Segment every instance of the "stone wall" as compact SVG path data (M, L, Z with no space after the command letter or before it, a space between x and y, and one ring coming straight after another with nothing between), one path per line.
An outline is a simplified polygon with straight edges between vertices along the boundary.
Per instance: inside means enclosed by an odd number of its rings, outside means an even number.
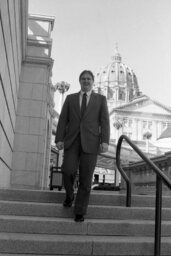
M51 97L52 91L51 76L51 72L53 61L51 58L51 45L52 47L51 32L53 25L54 19L49 17L30 15L28 21L28 34L26 55L22 65L20 80L20 84L18 96L18 103L16 123L12 169L11 183L12 187L38 189L44 189L48 187L49 177L50 148L52 128L53 106L53 98Z
M17 97L19 88L19 80L21 67L22 55L22 41L24 34L23 28L24 24L22 23L21 14L21 9L24 17L26 13L22 10L27 10L27 1L14 1L0 0L0 178L0 187L10 187L10 181L12 162L13 143L14 139L16 117L18 101Z
M156 187L156 175L155 171L153 171L151 167L148 166L145 161L141 160L129 164L128 165L122 166L130 179L132 183L132 187L134 191L138 190L138 189L145 192L146 190L150 188L152 192L153 191L154 191ZM171 178L171 151L169 151L162 155L156 157L150 158L153 163L159 168L162 173L166 175L170 180ZM125 189L125 183L122 179L122 188L124 187ZM163 187L165 187L165 189L169 189L166 187L163 183Z

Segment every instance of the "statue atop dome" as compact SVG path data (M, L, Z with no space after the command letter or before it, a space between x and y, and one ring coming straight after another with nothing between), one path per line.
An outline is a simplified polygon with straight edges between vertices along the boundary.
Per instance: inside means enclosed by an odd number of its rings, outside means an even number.
M107 97L109 109L125 104L131 101L141 95L141 93L139 90L138 81L136 76L132 69L131 69L126 65L122 63L122 58L119 52L118 51L118 46L116 42L115 47L114 56L112 56L112 61L107 65L99 69L99 70L95 75L95 83L94 90L99 93L104 95Z
M122 62L122 59L120 53L118 51L118 43L115 43L114 57L113 55L112 57L112 61L120 63Z

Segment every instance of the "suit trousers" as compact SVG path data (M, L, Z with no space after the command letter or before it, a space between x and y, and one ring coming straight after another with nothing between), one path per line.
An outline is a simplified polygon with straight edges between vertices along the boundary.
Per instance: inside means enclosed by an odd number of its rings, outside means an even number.
M73 187L77 172L79 171L79 183L77 192L75 200L74 213L77 214L86 215L89 200L91 189L93 173L96 165L97 158L97 154L93 154L87 153L82 150L80 135L77 136L77 137L70 147L66 150L64 150L64 159L62 167L63 179L64 183L64 187L66 191L66 196L71 199L73 197L74 193L74 189Z

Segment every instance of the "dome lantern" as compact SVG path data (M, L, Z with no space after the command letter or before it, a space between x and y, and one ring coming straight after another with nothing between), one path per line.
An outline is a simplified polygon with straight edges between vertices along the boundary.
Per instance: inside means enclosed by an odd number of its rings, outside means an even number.
M118 51L118 46L116 42L115 47L114 56L112 56L112 61L114 62L121 63L122 61L121 55L120 55Z

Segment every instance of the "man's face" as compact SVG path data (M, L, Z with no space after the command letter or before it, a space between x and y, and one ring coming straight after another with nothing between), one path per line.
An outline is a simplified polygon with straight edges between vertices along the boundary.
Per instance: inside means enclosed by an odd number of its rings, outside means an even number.
M86 73L82 75L80 79L81 90L85 92L87 92L91 90L93 86L94 81L93 80L93 79L90 74Z

